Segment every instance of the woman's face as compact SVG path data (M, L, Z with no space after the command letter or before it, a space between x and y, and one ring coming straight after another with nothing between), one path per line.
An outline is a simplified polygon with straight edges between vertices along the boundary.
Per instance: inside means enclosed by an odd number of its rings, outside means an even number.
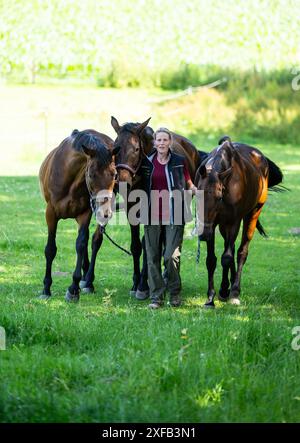
M156 135L155 142L154 140L155 146L155 147L160 154L167 154L169 150L171 144L171 140L169 136L169 134L162 132L158 132Z

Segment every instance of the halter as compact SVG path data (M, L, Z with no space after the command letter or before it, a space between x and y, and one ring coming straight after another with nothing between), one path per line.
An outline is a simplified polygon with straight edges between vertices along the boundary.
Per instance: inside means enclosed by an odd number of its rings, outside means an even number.
M89 173L89 169L87 166L85 173L85 178L86 184L90 198L90 203L91 209L95 217L96 215L96 206L95 202L97 201L97 195L95 196L92 191L89 183L90 179ZM112 198L112 192L111 192L106 196Z
M116 166L116 169L124 169L130 172L134 178L141 165L144 153L143 146L142 148L140 137L139 138L139 143L140 153L138 162L135 168L132 167L127 164L122 163L118 163Z
M96 204L95 206L96 196L93 195L89 182L90 178L89 173L89 167L87 166L85 173L85 179L87 188L90 198L90 206L92 211L94 215L95 217L96 215Z
M95 217L96 217L96 209L95 202L97 197L93 195L89 182L90 176L89 178L89 173L88 168L86 168L85 175L85 179L90 198L90 203L91 209ZM111 243L117 247L122 251L131 256L132 254L124 248L117 244L105 231L106 225L99 225L101 234L103 234L108 238Z

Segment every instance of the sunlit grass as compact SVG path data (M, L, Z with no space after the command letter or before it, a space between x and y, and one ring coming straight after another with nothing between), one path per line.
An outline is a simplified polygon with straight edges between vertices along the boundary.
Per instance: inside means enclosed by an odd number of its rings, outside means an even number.
M201 308L206 299L207 277L205 266L206 249L202 243L200 265L195 264L197 238L185 239L182 252L183 306L176 310L166 306L157 313L147 310L148 301L140 302L127 295L131 284L132 260L114 247L105 238L97 259L95 287L97 293L90 295L82 294L78 305L66 304L64 294L71 281L75 260L76 223L72 220L60 221L57 240L58 252L53 267L53 297L47 301L38 300L45 269L44 250L46 239L46 227L44 219L44 206L36 177L1 177L0 182L0 195L9 196L8 200L1 202L0 229L0 325L6 328L8 350L0 352L0 421L66 422L121 421L150 422L230 422L267 422L298 421L300 413L298 375L300 367L299 354L291 349L292 330L300 321L299 237L288 234L288 228L299 225L299 179L295 171L286 171L285 184L292 190L283 194L273 194L262 213L262 222L270 237L265 240L255 233L244 270L242 282L242 305L237 307L216 302L216 309L210 312ZM263 147L267 154L281 166L286 162L292 164L293 147L273 146L269 144ZM130 232L126 227L108 226L109 234L124 246L129 248ZM223 249L223 241L218 233L216 247L218 261L215 282L218 289L221 279L220 257ZM93 220L91 231L96 227ZM190 226L186 230L189 236Z
M299 354L291 349L292 328L300 323L299 236L291 234L290 229L299 227L300 189L299 173L300 155L299 146L276 143L246 135L238 139L258 147L282 168L289 192L270 195L260 219L270 237L264 239L256 232L249 249L249 256L243 272L241 306L237 307L216 302L215 311L202 310L206 298L207 276L205 265L206 247L201 243L200 265L196 264L197 238L189 236L194 224L186 225L181 268L184 304L177 311L166 306L158 312L148 311L148 301L140 302L128 295L132 282L132 260L105 240L98 254L94 295L81 294L78 305L67 304L64 300L66 289L70 285L75 264L75 245L77 226L73 220L60 221L57 234L57 255L53 265L53 297L47 301L36 299L41 292L45 268L44 249L46 241L45 204L40 193L37 172L44 155L74 129L93 127L115 137L110 121L110 114L115 115L121 121L141 121L152 115L151 126L165 125L192 138L200 149L209 150L217 144L220 133L228 129L236 116L236 110L227 103L219 90L203 91L178 101L161 105L150 102L151 97L162 97L163 93L131 90L121 91L66 87L1 87L1 98L7 106L1 151L0 180L0 325L5 327L7 334L7 350L0 353L0 421L75 422L105 421L170 422L260 422L300 421ZM107 231L121 246L130 249L130 229L123 226L108 226ZM216 289L220 287L221 273L220 257L223 251L223 240L218 232L216 242L217 268L215 276ZM18 112L11 103L22 96ZM47 110L48 125L46 129L44 106ZM92 221L91 233L97 226Z

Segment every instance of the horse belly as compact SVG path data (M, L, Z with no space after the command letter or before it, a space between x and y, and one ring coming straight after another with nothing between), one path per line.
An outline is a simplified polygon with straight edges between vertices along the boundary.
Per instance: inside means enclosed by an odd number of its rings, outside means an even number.
M87 211L90 207L89 202L88 200L84 198L74 199L66 198L68 199L64 199L57 204L56 208L56 212L58 217L63 219L70 218L75 218L81 214Z

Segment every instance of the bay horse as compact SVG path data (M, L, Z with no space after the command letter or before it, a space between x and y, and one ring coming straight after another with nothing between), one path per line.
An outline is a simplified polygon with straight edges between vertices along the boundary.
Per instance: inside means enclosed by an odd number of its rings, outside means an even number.
M111 117L111 123L118 136L113 144L118 151L116 158L116 166L118 174L118 182L127 182L128 192L135 189L139 189L141 176L140 167L143 157L150 154L154 147L154 132L152 128L148 126L150 118L142 123L127 123L120 125L115 117ZM140 240L140 225L134 226L130 224L131 234L131 244L130 248L133 258L134 271L133 274L133 285L130 294L135 296L139 299L146 299L149 293L147 266L144 239ZM193 181L198 167L207 154L197 149L188 139L176 133L172 132L173 141L171 150L178 154L183 155L192 180ZM127 215L134 203L130 203L127 199L126 205L127 209ZM140 270L140 258L143 249L143 261L142 270Z
M49 153L40 167L39 176L41 190L47 204L46 211L46 220L48 227L48 240L45 248L46 266L43 291L40 298L46 299L51 296L52 279L51 275L52 263L57 253L56 240L56 232L59 219L75 218L79 226L76 244L77 260L72 283L68 289L65 297L66 301L78 301L80 289L79 285L81 280L81 268L83 272L83 286L85 292L93 292L94 271L97 252L102 244L103 236L103 228L112 216L111 204L116 175L116 170L113 158L117 151L113 146L113 140L107 136L94 130L90 129L82 131L74 130L71 135L62 141L59 146ZM93 211L98 224L92 240L92 250L91 263L88 258L88 250L89 226Z
M248 145L239 143L233 143L229 137L225 136L219 142L219 146L210 153L200 166L196 175L195 184L199 190L204 191L204 215L203 232L199 239L207 242L207 254L206 263L208 274L208 289L207 293L208 299L204 306L213 308L215 295L214 282L214 275L217 259L215 255L215 231L217 224L224 241L224 251L221 258L223 272L221 285L218 299L224 302L229 301L233 304L240 305L241 276L243 267L247 259L249 244L253 237L256 227L261 235L266 235L264 230L258 219L268 196L268 188L276 190L276 186L282 182L283 176L278 166L262 154L258 149ZM235 266L235 244L242 220L243 226L241 242L237 254L237 270ZM230 284L228 277L230 269Z

